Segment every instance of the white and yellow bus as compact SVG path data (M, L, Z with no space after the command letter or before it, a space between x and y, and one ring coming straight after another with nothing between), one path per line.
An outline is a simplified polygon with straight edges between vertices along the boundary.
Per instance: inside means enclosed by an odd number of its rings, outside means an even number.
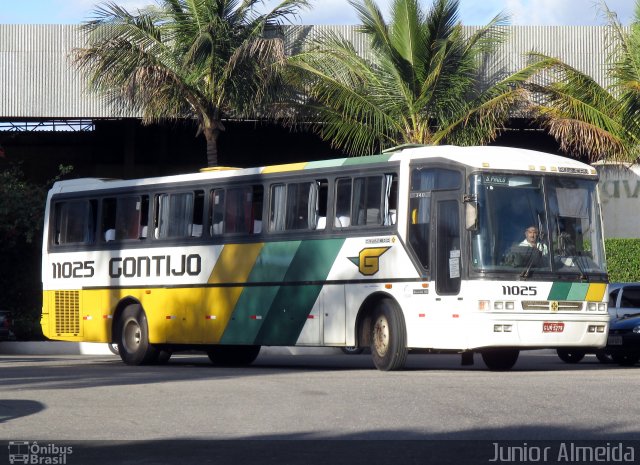
M203 349L215 364L239 365L252 363L262 346L297 346L370 347L375 366L383 371L403 368L409 351L471 354L478 351L490 369L511 369L522 349L603 347L606 343L608 322L606 297L607 279L596 170L572 159L509 147L401 147L381 155L245 169L219 169L192 174L133 180L80 179L57 182L49 193L46 207L42 269L44 296L42 328L48 339L117 343L122 361L134 365L164 361L176 350Z

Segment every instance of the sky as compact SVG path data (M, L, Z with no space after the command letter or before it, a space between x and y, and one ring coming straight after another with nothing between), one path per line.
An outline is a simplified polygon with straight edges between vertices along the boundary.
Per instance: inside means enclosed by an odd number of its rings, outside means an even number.
M605 23L602 13L601 0L459 0L460 21L466 25L482 25L488 23L497 13L508 13L511 25L601 25ZM0 0L0 24L78 24L91 18L91 12L101 0ZM357 16L347 0L313 0L313 10L303 12L293 24L316 24L337 25L358 24ZM629 25L634 15L636 0L606 0L609 9L615 12L623 25ZM115 0L116 3L134 12L140 7L154 3L154 0ZM393 0L375 0L383 12ZM277 0L265 0L265 4L272 6L277 4ZM422 4L427 8L431 4L432 0L422 0Z

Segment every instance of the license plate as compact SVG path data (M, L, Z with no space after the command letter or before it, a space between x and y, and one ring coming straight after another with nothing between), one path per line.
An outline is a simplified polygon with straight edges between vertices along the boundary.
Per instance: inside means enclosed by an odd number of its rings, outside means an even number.
M560 333L564 331L564 326L566 325L562 322L544 322L543 325L543 333Z
M607 345L616 345L618 346L623 344L623 340L622 336L618 335L613 335L609 336L607 341Z

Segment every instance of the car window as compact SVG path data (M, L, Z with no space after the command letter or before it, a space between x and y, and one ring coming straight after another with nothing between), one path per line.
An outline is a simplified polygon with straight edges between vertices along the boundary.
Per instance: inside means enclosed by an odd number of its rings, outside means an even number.
M617 300L620 289L616 289L609 293L609 306L613 307L614 306L617 304Z
M620 307L631 308L640 308L640 287L632 287L630 288L624 288L622 294L621 302L620 303Z

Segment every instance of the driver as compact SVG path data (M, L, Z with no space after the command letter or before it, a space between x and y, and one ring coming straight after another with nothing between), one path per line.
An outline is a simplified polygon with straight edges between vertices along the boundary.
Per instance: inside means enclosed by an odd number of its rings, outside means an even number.
M525 239L519 243L519 246L526 247L532 247L536 248L544 255L548 255L548 250L546 244L539 241L539 232L537 227L533 226L529 226L529 227L525 229Z

